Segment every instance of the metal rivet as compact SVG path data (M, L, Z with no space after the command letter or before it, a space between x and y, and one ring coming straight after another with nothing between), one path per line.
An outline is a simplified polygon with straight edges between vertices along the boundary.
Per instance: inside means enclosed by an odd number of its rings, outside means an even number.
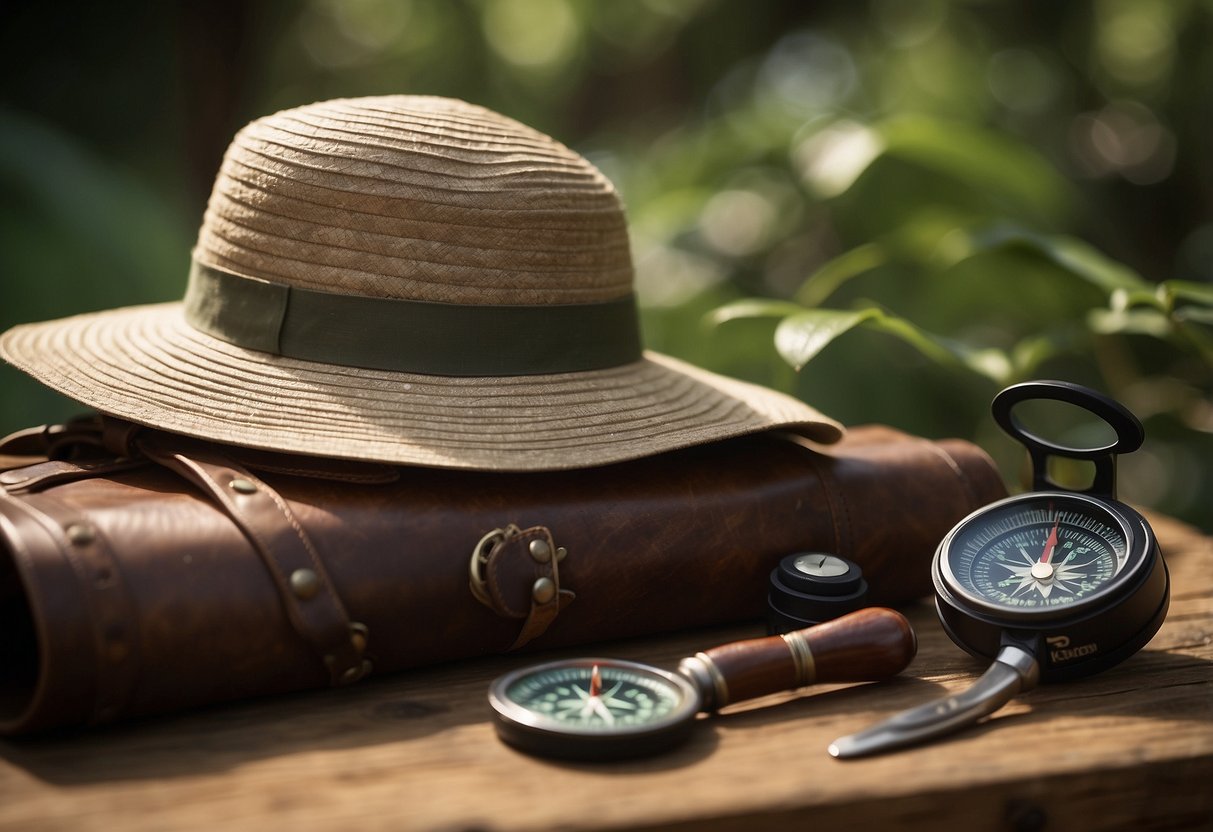
M125 631L121 624L111 622L104 631L106 657L113 663L123 662L129 654L129 648L125 641Z
M368 627L360 622L353 622L350 624L351 638L351 642L356 651L361 654L365 651L367 644L369 633Z
M547 541L542 539L535 539L530 542L529 547L530 554L533 559L538 562L543 563L550 561L552 554L551 548Z
M317 595L321 587L319 576L312 570L304 568L293 571L289 579L292 590L297 598L301 600L309 600Z
M535 581L532 590L532 596L535 602L541 604L545 604L551 601L556 593L556 587L554 582L545 576Z
M240 494L254 494L257 490L257 486L250 480L243 478L235 478L230 483L230 488Z
M113 584L113 572L108 566L101 566L95 573L95 578L94 585L98 588L106 588Z
M85 546L93 542L96 536L94 531L90 526L83 524L71 524L65 530L68 538L71 543L78 546Z
M557 562L562 562L565 557L567 556L568 552L565 547L558 547L556 551L556 558Z
M371 662L363 660L358 667L352 667L345 670L342 674L339 680L339 684L350 684L360 680L370 674L373 668Z

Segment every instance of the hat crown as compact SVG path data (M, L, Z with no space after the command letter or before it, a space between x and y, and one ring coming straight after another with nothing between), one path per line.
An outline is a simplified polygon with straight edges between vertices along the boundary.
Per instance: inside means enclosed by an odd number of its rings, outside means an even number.
M461 304L590 304L627 296L632 290L632 267L624 212L612 184L586 159L537 130L478 106L439 97L386 96L328 101L282 111L250 123L231 142L215 182L193 257L199 263L232 273L291 286L343 294Z

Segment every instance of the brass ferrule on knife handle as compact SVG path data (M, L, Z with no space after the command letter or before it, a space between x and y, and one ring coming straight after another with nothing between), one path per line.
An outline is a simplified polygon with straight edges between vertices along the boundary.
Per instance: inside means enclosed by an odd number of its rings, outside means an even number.
M878 681L894 676L906 667L915 655L917 646L915 634L909 623L899 612L885 608L866 608L827 622L786 634L736 642L713 648L682 660L677 670L698 688L703 698L705 711L714 711L733 703L820 682L845 682Z

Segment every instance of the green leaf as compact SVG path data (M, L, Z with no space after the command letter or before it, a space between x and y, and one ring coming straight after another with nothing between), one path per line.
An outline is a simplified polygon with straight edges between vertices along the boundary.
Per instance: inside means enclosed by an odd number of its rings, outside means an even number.
M1168 311L1171 302L1166 296L1157 291L1116 289L1109 298L1109 308L1114 311L1121 311L1137 307L1148 307L1164 313Z
M963 233L961 237L949 240L943 255L953 264L969 257L1000 248L1020 247L1033 252L1110 295L1118 291L1124 291L1135 297L1140 293L1143 300L1153 298L1153 287L1132 269L1108 257L1083 241L1063 235L1045 235L1012 225L1000 225Z
M1213 325L1213 309L1195 305L1182 307L1168 312L1155 308L1133 308L1115 305L1111 308L1092 310L1087 317L1088 325L1092 331L1102 334L1120 334L1143 335L1185 346L1199 353L1206 362L1213 362L1213 341L1203 329L1203 325Z
M841 286L852 278L886 263L888 259L888 254L884 247L877 243L867 243L850 250L829 261L821 267L802 284L795 296L796 300L806 306L817 306Z
M1040 364L1057 353L1057 344L1055 338L1045 335L1025 338L1016 343L1012 349L1010 359L1019 377L1030 376Z
M1042 252L1056 263L1086 281L1109 292L1119 289L1128 291L1147 290L1150 284L1130 268L1108 257L1090 245L1075 238L1063 236L1038 237L1035 241Z
M1213 308L1213 285L1195 282L1171 280L1160 283L1158 287L1158 293L1169 299L1170 305L1174 305L1174 300L1181 300Z
M1099 334L1134 334L1147 335L1162 339L1166 338L1172 334L1173 330L1172 322L1167 315L1155 309L1139 309L1093 309L1088 316L1088 322L1091 329Z
M759 318L784 318L802 311L804 307L789 301L755 298L748 298L729 303L714 310L706 316L705 321L709 326L718 326L733 320Z
M798 371L835 339L858 326L864 326L895 336L938 364L965 369L1001 383L1010 377L1013 365L1005 353L994 349L975 350L964 345L944 339L923 330L906 319L890 315L875 306L852 310L808 309L785 318L775 330L775 346L780 355Z
M1178 321L1188 322L1189 321L1209 325L1213 325L1213 308L1207 309L1199 307L1185 307L1173 312L1173 318Z
M969 124L942 121L920 116L906 116L882 123L878 129L885 142L887 154L905 159L948 176L971 187L980 189L999 200L1027 209L1040 218L1051 221L1060 220L1070 199L1065 181L1046 160L1021 143L996 132Z
M779 354L798 371L802 368L827 345L840 335L866 321L875 319L883 314L880 310L873 308L851 311L816 309L805 310L789 316L782 321L775 331L775 345Z

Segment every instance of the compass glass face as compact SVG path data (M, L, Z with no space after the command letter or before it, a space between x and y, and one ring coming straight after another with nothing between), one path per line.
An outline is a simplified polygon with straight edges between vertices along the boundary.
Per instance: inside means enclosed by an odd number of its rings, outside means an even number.
M961 593L982 603L1006 609L1056 609L1078 604L1096 595L1126 569L1128 557L1127 532L1115 516L1096 502L1068 495L1043 495L1026 500L1014 501L975 516L958 529L946 547L941 565L943 573Z
M688 698L686 690L662 674L639 665L603 660L598 662L563 663L537 668L514 679L504 690L505 698L555 728L585 733L609 733L648 727L685 713Z

